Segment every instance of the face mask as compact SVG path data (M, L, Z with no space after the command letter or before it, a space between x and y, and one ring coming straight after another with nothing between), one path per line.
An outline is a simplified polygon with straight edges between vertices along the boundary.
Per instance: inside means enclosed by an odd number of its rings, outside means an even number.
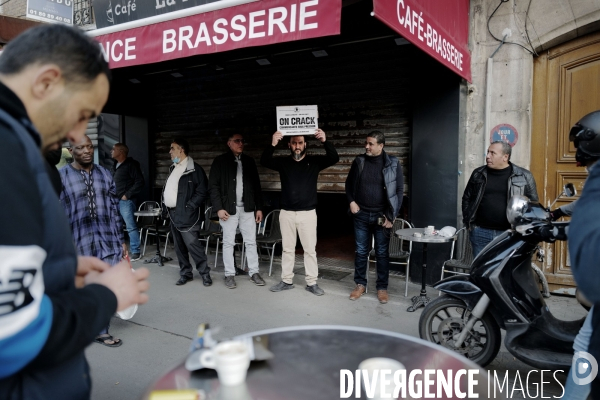
M174 164L178 164L180 160L180 159L181 158L177 157L172 160Z

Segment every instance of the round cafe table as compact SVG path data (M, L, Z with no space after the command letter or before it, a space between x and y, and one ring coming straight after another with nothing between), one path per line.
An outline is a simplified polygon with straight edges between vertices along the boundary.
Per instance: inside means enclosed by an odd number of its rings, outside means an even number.
M397 230L396 234L399 238L414 242L418 242L423 244L422 255L422 275L421 290L419 295L412 297L413 305L407 308L407 312L413 312L420 307L428 304L430 300L427 296L426 287L427 255L427 248L429 243L448 243L456 240L456 235L450 237L446 237L435 234L431 235L425 235L424 228L414 228L410 229L405 229ZM413 236L416 232L422 236L419 237Z
M417 369L423 370L428 369L439 370L446 374L451 370L453 379L459 370L479 370L474 376L478 383L474 387L480 398L487 398L488 379L487 372L471 361L441 346L411 336L375 329L345 326L301 326L260 331L243 335L237 338L258 338L273 355L272 359L251 362L245 383L236 387L221 387L216 372L210 368L193 372L187 371L183 362L156 381L142 399L149 399L151 391L197 389L199 399L248 400L294 400L319 399L328 400L340 398L341 370L350 370L353 375L362 360L374 357L385 357L397 360L405 366L407 383L411 371ZM460 387L466 392L466 376L462 375ZM435 382L431 387L431 392L436 393ZM420 374L416 379L424 381L424 375ZM366 399L364 388L360 398ZM459 397L450 396L441 398L454 399ZM356 398L353 391L351 398Z
M172 261L172 258L162 256L160 252L159 220L161 216L162 208L154 208L151 210L145 210L135 211L134 214L135 216L148 217L154 217L156 233L156 242L157 250L155 256L150 259L144 261L144 264L153 263L157 263L160 267L164 266L164 262Z

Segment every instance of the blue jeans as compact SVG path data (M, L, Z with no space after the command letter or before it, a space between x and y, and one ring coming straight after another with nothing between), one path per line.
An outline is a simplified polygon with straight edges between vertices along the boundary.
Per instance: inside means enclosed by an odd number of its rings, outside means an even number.
M498 236L505 232L501 230L486 229L481 227L475 226L473 230L470 231L469 236L472 245L473 257L476 257L483 249L489 243Z
M578 373L572 367L568 374L563 397L561 398L572 400L586 400L591 390L591 384L580 385L575 383L573 375ZM575 339L573 347L575 352L580 351L588 352L589 344L593 330L592 323L592 318L594 307L589 311L584 323ZM578 359L576 363L580 362Z
M130 253L135 254L140 254L140 236L135 219L134 212L136 211L135 207L135 203L131 200L119 200L119 209L120 213L123 218L129 238Z
M380 213L372 213L360 210L354 216L354 227L356 247L355 262L355 271L354 280L356 284L360 284L366 287L367 283L367 269L368 257L371 247L371 236L374 235L375 241L375 249L377 272L376 290L387 290L389 274L389 243L391 231L377 224L377 218L383 215Z

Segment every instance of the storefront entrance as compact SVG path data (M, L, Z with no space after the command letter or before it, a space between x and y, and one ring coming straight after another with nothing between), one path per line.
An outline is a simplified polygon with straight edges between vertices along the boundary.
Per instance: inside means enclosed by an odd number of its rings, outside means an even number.
M365 137L372 129L386 133L386 151L400 158L404 174L407 216L419 225L457 225L457 184L460 93L460 78L376 19L371 17L372 2L358 1L343 7L340 35L184 58L161 63L114 69L113 89L106 111L148 118L150 138L148 151L154 187L154 197L158 198L170 165L168 150L171 139L176 136L185 136L191 144L191 155L209 174L212 160L227 149L226 140L230 133L242 133L248 143L245 152L258 161L276 128L276 105L319 105L319 124L340 153L340 162L322 172L318 182L319 201L318 254L354 259L354 245L352 221L346 214L348 206L344 193L346 176L355 157L363 153ZM278 174L259 166L262 187L269 209L278 208L280 184ZM314 154L324 153L322 146L315 140L309 140L308 152ZM280 145L276 155L285 156L289 153L284 145ZM448 258L449 251L440 247L440 261ZM432 250L431 260L437 259Z

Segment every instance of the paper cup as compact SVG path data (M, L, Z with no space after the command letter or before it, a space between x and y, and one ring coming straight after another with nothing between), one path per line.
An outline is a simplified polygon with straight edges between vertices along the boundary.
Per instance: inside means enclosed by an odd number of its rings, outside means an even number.
M362 374L361 381L364 393L367 397L375 400L379 400L385 398L389 399L395 387L393 379L394 374L396 371L405 369L404 365L398 361L390 358L379 357L375 358L370 358L365 360L360 363L358 369L360 369ZM386 379L387 383L383 388L381 382L381 377L382 371L386 371ZM370 388L365 387L365 378L370 382ZM376 370L377 372L376 380L374 377ZM366 372L367 376L363 376Z
M245 343L234 341L226 341L220 343L211 350L203 352L200 356L200 363L206 367L216 369L220 383L225 386L233 386L238 385L244 382L250 362L250 357L248 348Z

